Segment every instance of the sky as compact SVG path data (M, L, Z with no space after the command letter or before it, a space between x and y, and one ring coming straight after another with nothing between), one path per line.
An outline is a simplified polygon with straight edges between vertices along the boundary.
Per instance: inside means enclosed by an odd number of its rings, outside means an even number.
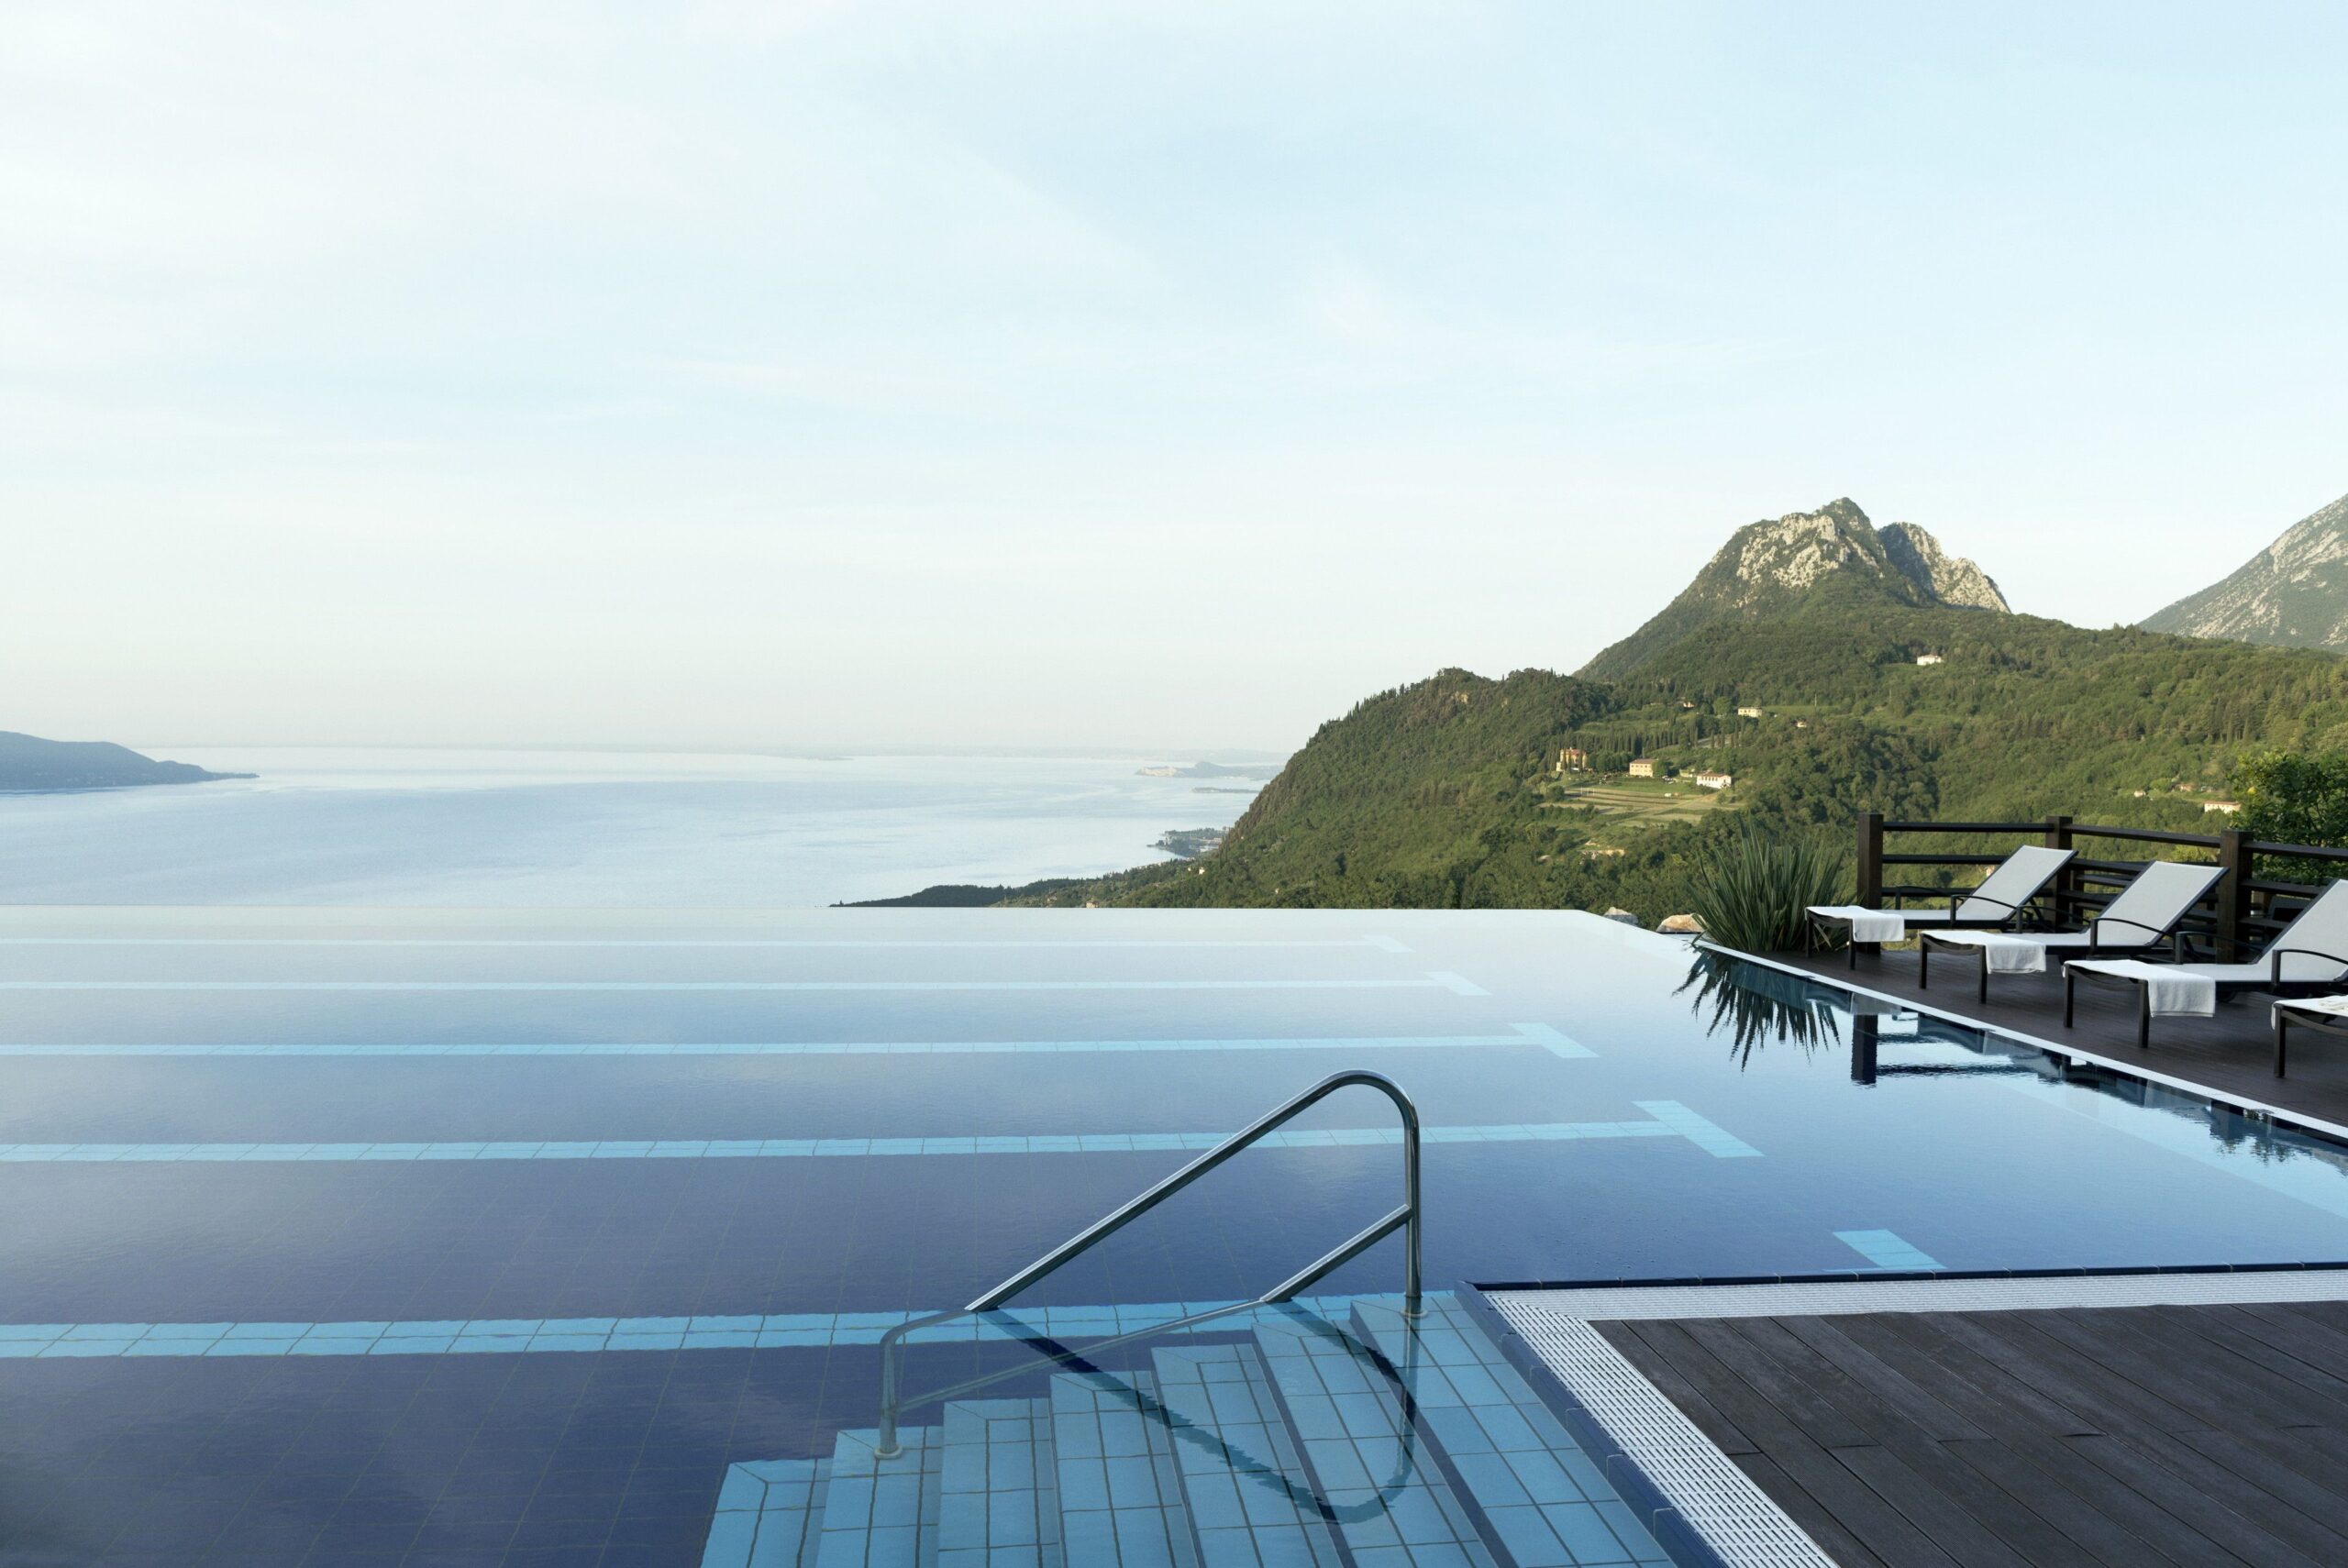
M140 742L1292 747L1364 695L1452 667L1573 668L1664 604L1739 525L1847 497L1981 562L2020 609L2095 625L2134 620L2216 579L2348 487L2348 6L1528 5L1067 0L902 3L156 5L0 2L0 730Z

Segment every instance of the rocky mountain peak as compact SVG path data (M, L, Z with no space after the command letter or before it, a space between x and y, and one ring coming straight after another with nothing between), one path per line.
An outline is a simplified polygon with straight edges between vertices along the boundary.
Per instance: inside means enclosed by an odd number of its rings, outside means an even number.
M1944 606L2010 613L2010 607L1997 584L1970 559L1949 555L1930 533L1914 524L1894 523L1879 530L1878 537L1891 564L1937 602Z
M2142 624L2149 630L2263 643L2324 647L2348 647L2348 497L2343 497L2298 522L2225 579L2164 609Z
M1796 609L1822 596L1930 609L1952 608L2007 613L2010 610L1995 582L1972 561L1948 554L1931 534L1910 523L1877 528L1856 503L1843 497L1811 511L1755 522L1737 530L1678 598L1630 636L1604 650L1579 672L1593 679L1620 679L1675 642L1707 624L1727 619L1749 619Z
M1737 606L1784 591L1801 592L1839 571L1877 572L1881 549L1866 514L1851 501L1842 498L1813 513L1790 514L1748 525L1732 537L1700 580L1715 578L1715 597L1722 602Z

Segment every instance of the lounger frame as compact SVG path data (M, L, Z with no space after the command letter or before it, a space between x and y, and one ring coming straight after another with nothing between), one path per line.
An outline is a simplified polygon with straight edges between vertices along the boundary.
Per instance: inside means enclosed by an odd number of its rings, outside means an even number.
M2066 933L2062 935L2085 935L2088 939L2084 951L2068 944L2060 950L2063 959L2143 958L2168 948L2171 959L2181 962L2186 957L2184 922L2223 877L2217 867L2193 867L2206 875L2196 897L2178 907L2165 924L2158 926L2106 911L2088 922L2083 933ZM1949 941L1935 929L1919 932L1919 987L1928 990L1931 955L1965 954L1977 967L1977 1000L1987 1004L1990 968L1988 949L1981 944ZM2126 927L2143 935L2137 941L2105 941L2106 927ZM2154 869L2148 867L2114 902L2123 900ZM2182 870L2177 863L2160 863Z
M2304 1010L2294 1008L2288 999L2277 1001L2273 1015L2274 1047L2273 1074L2277 1079L2286 1076L2288 1029L2294 1024L2326 1033L2348 1035L2348 1017L2331 1013Z
M2215 980L2218 1000L2225 1001L2255 992L2283 999L2314 996L2340 990L2344 979L2340 975L2322 979L2287 980L2281 978L2281 959L2297 955L2318 957L2348 967L2348 956L2295 945L2269 949L2259 960L2269 966L2270 977L2254 980ZM2134 977L2106 975L2078 970L2071 960L2065 963L2065 997L2064 1027L2074 1028L2077 985L2083 979L2093 985L2132 988L2138 993L2138 1048L2149 1050L2152 1014L2149 983Z

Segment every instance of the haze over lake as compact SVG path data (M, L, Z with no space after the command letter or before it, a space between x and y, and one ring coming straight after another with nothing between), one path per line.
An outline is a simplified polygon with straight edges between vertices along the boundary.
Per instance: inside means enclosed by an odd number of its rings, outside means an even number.
M1251 781L1215 779L1227 792L1200 792L1195 779L1140 778L1138 767L1189 756L860 756L829 758L737 754L221 747L161 745L140 750L222 770L256 772L254 780L0 798L0 900L15 903L333 903L418 905L801 906L905 894L936 882L1016 883L1045 877L1094 874L1167 858L1150 845L1168 828L1229 825L1252 798Z

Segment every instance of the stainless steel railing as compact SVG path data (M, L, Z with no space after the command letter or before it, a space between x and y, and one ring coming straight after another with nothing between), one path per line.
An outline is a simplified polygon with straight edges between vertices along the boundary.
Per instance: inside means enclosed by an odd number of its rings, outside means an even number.
M1312 1264L1257 1297L1127 1333L1089 1347L1095 1352L1146 1336L1175 1331L1246 1309L1285 1301L1401 1228L1405 1233L1405 1317L1423 1316L1421 1262L1420 1121L1415 1106L1401 1088L1380 1073L1355 1070L1334 1075L1279 1106L961 1308L908 1320L887 1331L881 1338L881 1403L876 1456L888 1459L903 1452L897 1441L903 1342L911 1332L959 1318L994 1310L1009 1298L1067 1264L1328 1096L1344 1088L1358 1085L1378 1089L1394 1104L1401 1120L1404 1154L1404 1200L1401 1205ZM923 1402L954 1397L1026 1370L1013 1366L924 1397Z

